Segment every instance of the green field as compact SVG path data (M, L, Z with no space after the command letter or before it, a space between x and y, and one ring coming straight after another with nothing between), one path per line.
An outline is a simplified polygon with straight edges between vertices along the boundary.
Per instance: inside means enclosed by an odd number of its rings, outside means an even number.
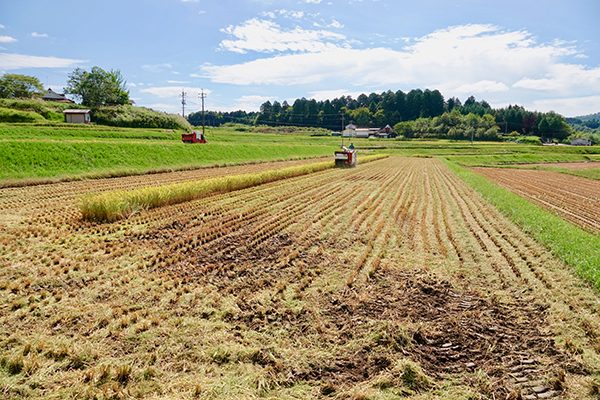
M181 132L161 129L120 128L95 125L85 126L61 124L51 125L13 124L0 124L0 182L31 181L47 179L59 180L139 174L160 170L197 168L203 166L241 164L245 163L329 156L343 143L340 137L323 136L323 131L303 129L295 133L279 133L255 131L249 127L207 128L208 144L185 145L181 141ZM439 156L463 166L500 165L520 163L583 161L600 158L600 147L536 146L497 142L476 142L473 146L468 142L449 141L356 139L345 139L344 144L354 143L362 155L382 153L405 156ZM583 176L588 172L578 173Z
M2 320L0 327L0 386L6 399L75 399L179 398L184 399L291 398L450 400L538 398L533 387L554 398L595 399L600 391L600 308L597 297L600 286L600 235L584 230L475 173L469 166L543 168L525 163L599 159L600 149L444 141L352 140L359 152L359 167L345 170L333 168L332 152L341 146L341 137L313 136L309 130L292 133L255 132L241 126L208 130L208 144L184 145L178 131L72 126L29 126L0 124L0 184L19 186L59 179L75 179L230 164L241 166L194 171L177 182L183 173L0 189L0 300ZM257 161L318 157L288 168L272 164L246 165ZM361 160L375 159L389 153L389 158L362 165ZM563 172L559 163L548 168Z
M164 169L185 169L205 166L319 157L332 154L336 147L335 142L305 135L252 134L230 130L220 130L209 133L209 144L188 145L181 142L180 132L172 132L159 129L144 129L97 127L63 127L0 125L0 181L8 181L49 178L61 178L70 179L80 176L105 176L126 175Z

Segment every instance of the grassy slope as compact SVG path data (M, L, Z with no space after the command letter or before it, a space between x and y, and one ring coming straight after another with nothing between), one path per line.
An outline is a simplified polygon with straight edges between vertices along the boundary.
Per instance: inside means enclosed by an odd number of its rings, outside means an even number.
M0 176L0 180L11 180L56 177L136 170L140 172L168 167L181 168L192 166L315 157L332 154L336 147L332 141L314 140L308 135L297 136L291 135L243 134L222 130L210 135L208 144L187 145L182 143L178 133L166 133L162 130L134 129L121 129L98 127L79 127L75 128L19 126L6 126L0 126Z
M586 232L557 216L548 212L524 199L492 183L486 179L453 163L446 163L452 170L468 184L510 218L526 232L530 234L552 251L554 255L572 267L582 276L600 289L600 237Z
M583 177L590 179L600 180L600 168L591 169L575 170L570 170L565 168L561 168L559 163L557 166L553 166L549 167L536 165L537 166L525 166L521 165L517 166L501 166L504 168L518 168L522 169L543 170L551 171L566 174Z
M0 124L0 181L9 182L23 180L57 179L92 176L106 176L142 173L154 170L186 168L204 165L229 164L280 159L303 158L329 155L341 145L341 137L311 136L309 131L291 134L237 131L232 128L208 128L207 133L210 144L187 146L180 141L180 133L161 129L142 129L107 127L98 125L86 126L63 124L49 126L26 124ZM536 146L494 142L477 142L472 146L467 142L413 140L409 141L358 139L344 139L347 146L351 141L359 148L370 148L360 152L363 154L382 152L393 155L431 155L444 156L451 161L470 166L511 162L518 163L549 161L580 161L599 157L600 148L574 148L563 146Z

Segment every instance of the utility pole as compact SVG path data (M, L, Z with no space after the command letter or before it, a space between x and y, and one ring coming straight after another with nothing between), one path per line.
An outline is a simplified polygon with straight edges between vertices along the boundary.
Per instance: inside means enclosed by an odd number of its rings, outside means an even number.
M204 136L205 130L205 120L204 101L205 97L206 99L206 95L203 90L204 89L201 89L201 93L198 94L198 97L201 98L202 102L202 132Z
M341 131L342 141L342 149L344 145L344 127L345 129L344 124L344 114L341 115L342 127Z
M181 97L182 111L182 115L184 119L185 117L185 110L186 100L185 98L187 94L186 91L185 93L183 88L180 97Z

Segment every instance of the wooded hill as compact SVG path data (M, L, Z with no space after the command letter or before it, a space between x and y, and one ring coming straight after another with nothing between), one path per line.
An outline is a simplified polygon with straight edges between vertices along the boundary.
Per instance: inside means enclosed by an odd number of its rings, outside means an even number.
M406 93L400 90L381 93L362 94L355 99L350 96L344 96L331 100L319 101L303 98L295 100L291 106L286 100L282 103L267 101L261 105L259 114L256 119L255 124L309 126L326 128L335 131L343 129L344 125L353 122L360 127L382 127L389 125L394 127L397 123L415 121L425 118L435 125L433 118L440 117L446 113L450 114L454 110L464 116L471 114L481 117L488 115L487 121L497 125L500 133L517 132L521 134L553 137L562 140L570 134L570 130L564 122L564 118L556 113L544 113L528 111L517 105L495 110L485 100L477 101L473 95L463 103L457 98L446 99L438 90L428 90L414 89Z

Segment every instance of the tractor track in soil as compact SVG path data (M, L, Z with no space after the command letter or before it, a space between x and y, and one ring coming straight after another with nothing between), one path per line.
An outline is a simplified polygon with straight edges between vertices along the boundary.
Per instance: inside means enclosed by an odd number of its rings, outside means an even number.
M259 334L267 338L282 330L286 332L277 349L265 347L252 357L252 363L265 367L273 386L290 387L302 382L325 388L323 393L344 392L389 374L396 360L406 357L418 363L436 383L453 378L484 396L499 398L573 398L562 376L586 376L591 372L579 356L557 343L563 321L569 321L589 347L599 349L597 293L578 281L566 267L550 256L546 250L493 208L436 159L392 157L347 170L330 170L177 205L141 212L124 221L100 225L79 221L72 206L80 189L74 189L66 198L52 194L55 188L46 188L48 201L69 203L64 207L34 204L44 187L23 188L0 199L3 211L24 205L31 212L26 227L5 224L11 235L29 240L56 240L67 229L71 234L104 236L99 263L136 254L142 261L141 272L157 279L206 288L231 301L227 312L199 313L172 300L173 307L202 319L220 316L234 334L232 340L244 343ZM328 354L293 363L284 356L292 348L308 354ZM471 379L478 370L489 376L489 385L479 386ZM64 283L85 291L85 284L69 281ZM290 302L302 302L302 307L290 307ZM32 250L31 263L39 255Z

